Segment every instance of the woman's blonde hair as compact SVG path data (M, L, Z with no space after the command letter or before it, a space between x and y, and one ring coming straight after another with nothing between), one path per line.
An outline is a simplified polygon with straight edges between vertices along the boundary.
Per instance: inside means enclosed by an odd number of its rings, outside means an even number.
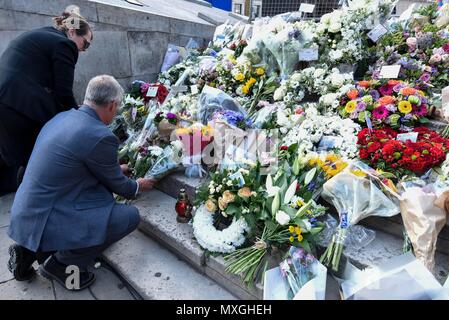
M69 29L74 28L77 35L82 36L86 35L90 31L92 34L91 28L89 24L85 18L79 14L79 8L75 6L68 6L61 16L55 17L53 18L54 24L57 29L66 33Z

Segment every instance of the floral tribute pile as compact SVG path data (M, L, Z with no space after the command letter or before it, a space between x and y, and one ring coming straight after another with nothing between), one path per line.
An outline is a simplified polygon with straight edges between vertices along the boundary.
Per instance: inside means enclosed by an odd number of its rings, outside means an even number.
M323 16L319 21L305 20L296 12L256 20L252 25L226 24L217 27L213 40L203 49L191 40L185 54L175 61L181 61L160 74L157 83L135 81L112 128L121 139L120 161L133 167L135 177L149 176L161 179L174 170L185 170L186 176L204 178L204 183L197 191L192 225L195 238L203 249L214 255L223 255L230 273L242 276L244 282L249 285L262 281L275 256L287 254L282 270L302 270L303 277L288 276L288 286L296 293L314 273L306 269L319 262L319 257L327 247L321 261L330 270L337 271L344 244L351 246L358 241L351 230L358 221L370 215L389 217L400 212L400 187L411 180L433 185L438 178L440 192L448 179L446 154L449 150L449 141L431 127L443 102L441 90L449 84L449 4L439 8L435 5L421 7L406 19L389 16L397 1L389 0L347 1L346 5ZM271 152L253 158L247 151L251 143L246 140L255 131L269 132L266 140ZM217 156L219 143L232 136L241 137L227 146L221 162L206 161L208 156ZM298 252L307 257L309 263L295 266L288 262L288 252ZM333 229L328 214L333 205L339 214L339 225ZM399 65L399 74L386 77L383 67ZM370 32L381 24L387 30L376 39Z

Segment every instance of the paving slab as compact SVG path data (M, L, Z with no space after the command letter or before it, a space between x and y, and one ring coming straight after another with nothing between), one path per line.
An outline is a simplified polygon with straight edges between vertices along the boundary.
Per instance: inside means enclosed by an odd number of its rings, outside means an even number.
M125 284L121 279L116 276L113 272L104 267L99 268L94 270L97 279L95 283L90 287L90 290L96 300L136 300L133 296L128 290Z
M54 291L56 299L57 300L96 300L89 290L90 289L85 289L81 291L73 292L75 291L70 291L61 286L58 282L54 281L51 281Z
M143 298L159 300L163 299L172 300L232 300L236 298L233 295L215 283L215 282L204 275L199 273L188 264L180 259L162 246L139 231L136 231L131 234L119 242L115 244L104 253L106 260L125 277L128 282L140 293Z
M8 250L9 246L14 242L7 236L7 227L4 227L0 228L0 283L8 280L13 279L13 275L10 273L7 267L7 263L9 259L9 255Z
M55 297L51 281L50 281L38 275L30 281L25 281L21 282L13 280L0 284L0 299L5 300L55 300Z
M10 215L10 210L14 199L15 193L11 193L0 197L0 228L4 227L9 225Z

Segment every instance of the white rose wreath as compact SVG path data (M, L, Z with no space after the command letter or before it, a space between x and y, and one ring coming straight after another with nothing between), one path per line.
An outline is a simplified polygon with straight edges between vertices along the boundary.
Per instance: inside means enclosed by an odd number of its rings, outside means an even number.
M194 235L201 247L211 252L224 253L229 253L233 251L244 243L246 239L245 232L249 231L249 227L244 218L237 219L234 217L231 224L226 229L218 230L213 226L213 214L207 210L203 204L197 210L193 219L193 225Z

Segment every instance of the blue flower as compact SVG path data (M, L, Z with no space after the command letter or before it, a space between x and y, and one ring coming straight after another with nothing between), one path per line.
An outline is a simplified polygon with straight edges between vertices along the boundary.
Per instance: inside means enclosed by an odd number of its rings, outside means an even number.
M316 185L314 181L310 182L308 186L307 185L307 189L310 191L313 191L315 189Z

